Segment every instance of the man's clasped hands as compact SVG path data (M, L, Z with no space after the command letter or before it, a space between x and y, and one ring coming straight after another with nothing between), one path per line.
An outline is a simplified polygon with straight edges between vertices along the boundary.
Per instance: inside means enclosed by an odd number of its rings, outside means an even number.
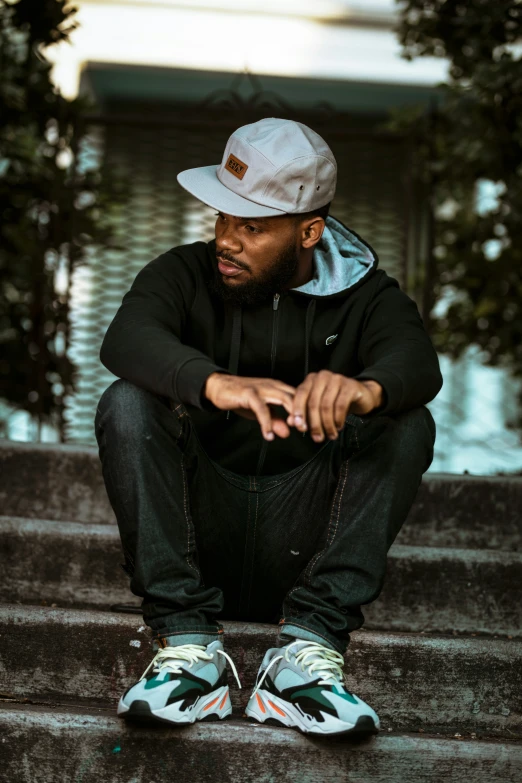
M314 441L321 442L326 437L336 439L349 413L364 415L381 406L383 402L383 388L378 382L371 380L360 381L326 370L307 374L304 381L296 388L281 381L269 378L243 377L225 373L215 372L208 377L204 387L204 396L221 410L231 410L244 418L258 419L264 439L273 440L276 435L283 438L289 437L291 425L301 432L309 431ZM286 420L275 415L269 405L282 405L288 414Z

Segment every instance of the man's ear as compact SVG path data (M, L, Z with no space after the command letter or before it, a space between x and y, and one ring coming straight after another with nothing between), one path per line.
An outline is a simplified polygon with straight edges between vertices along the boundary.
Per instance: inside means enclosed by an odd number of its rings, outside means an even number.
M310 223L306 224L303 228L303 246L308 248L314 246L321 238L325 226L325 222L322 218L318 217L312 219Z

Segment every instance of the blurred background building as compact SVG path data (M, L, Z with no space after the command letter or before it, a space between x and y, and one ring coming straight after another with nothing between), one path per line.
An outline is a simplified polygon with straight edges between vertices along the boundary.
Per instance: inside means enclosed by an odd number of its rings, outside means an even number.
M330 211L375 247L382 265L424 309L432 239L432 217L425 187L413 177L408 142L380 128L392 108L423 102L428 109L441 98L436 85L446 78L446 61L427 57L410 62L400 57L400 47L393 28L397 12L393 0L112 0L83 0L76 2L78 27L70 42L51 47L46 54L53 63L52 79L65 97L88 94L98 107L88 121L87 141L81 152L81 166L96 169L103 164L112 177L129 181L128 203L111 217L123 250L93 251L89 264L77 269L72 284L72 334L70 357L79 365L78 392L67 401L67 442L95 445L93 424L96 402L114 378L99 362L99 348L106 330L138 271L153 258L174 246L214 237L214 211L193 198L177 184L176 174L183 169L220 162L227 138L238 127L270 115L295 119L312 127L326 139L339 163L338 189ZM439 432L431 471L485 473L521 471L522 451L517 434L509 428L517 413L514 386L502 369L481 366L477 352L472 349L457 363L440 356L445 385L431 407ZM9 418L8 437L14 440L32 440L30 417L21 411ZM49 442L58 439L52 429L45 426L40 438ZM491 199L486 183L476 199Z

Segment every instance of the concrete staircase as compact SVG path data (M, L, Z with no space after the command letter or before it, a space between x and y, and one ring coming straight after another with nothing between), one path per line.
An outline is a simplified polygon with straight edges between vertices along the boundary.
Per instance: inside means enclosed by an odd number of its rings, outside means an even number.
M241 716L264 652L276 639L276 626L225 622L225 646L236 664L244 689L238 690L230 677L234 716L223 723L147 729L129 726L115 716L115 703L126 686L139 677L151 659L150 636L139 615L111 609L114 605L139 603L129 591L114 516L107 499L96 449L3 442L0 446L0 550L3 555L3 577L0 589L0 756L5 780L27 783L81 782L148 783L159 778L184 781L270 782L415 783L472 780L476 783L522 783L522 478L426 475L409 518L389 553L387 583L378 600L363 609L366 623L352 635L345 666L347 686L375 708L381 719L381 733L363 740L306 738L296 731L250 723Z

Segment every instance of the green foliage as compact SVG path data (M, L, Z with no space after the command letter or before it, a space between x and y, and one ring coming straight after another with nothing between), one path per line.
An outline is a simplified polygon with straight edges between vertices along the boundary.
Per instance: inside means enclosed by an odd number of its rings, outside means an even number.
M448 82L438 86L442 96L427 112L421 107L393 112L388 128L411 137L416 175L431 187L435 231L432 264L431 317L428 324L438 350L457 358L471 343L482 347L485 363L492 365L503 364L522 377L522 65L520 46L522 27L522 6L516 2L480 0L396 0L400 7L400 19L396 29L406 60L425 55L448 58ZM481 196L487 184L497 191L487 204Z
M70 328L69 311L69 288L74 268L88 262L88 251L93 248L114 246L108 218L110 207L124 197L104 180L100 171L82 165L81 161L86 139L86 115L95 107L86 97L67 101L50 81L51 64L42 53L43 48L69 39L69 35L78 25L73 19L77 8L64 9L65 0L23 0L7 3L0 0L0 345L0 396L18 408L29 411L38 423L49 421L58 426L63 438L63 413L65 396L75 391L75 367L67 355ZM58 273L67 283L59 292L55 283Z

